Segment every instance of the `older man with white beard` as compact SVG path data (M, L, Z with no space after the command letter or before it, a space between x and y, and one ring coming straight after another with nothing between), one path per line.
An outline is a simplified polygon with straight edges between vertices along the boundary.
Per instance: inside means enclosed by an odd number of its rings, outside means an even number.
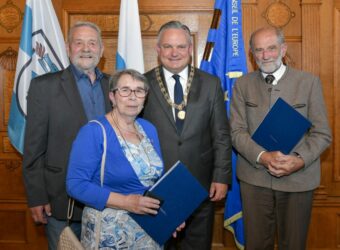
M243 205L243 216L245 224L245 245L247 249L274 249L275 236L277 236L279 250L287 249L301 250L305 249L314 191L320 183L320 155L327 148L331 141L331 134L327 118L320 79L306 72L299 71L283 64L282 59L286 55L287 48L282 31L271 27L266 27L256 31L251 35L250 44L251 50L259 69L238 79L233 89L230 120L231 124L233 145L238 152L237 175L240 180L241 193ZM289 155L285 155L279 151L269 152L253 141L251 137L266 115L270 108L280 96L300 113L311 121L312 126Z
M23 173L28 202L34 222L38 224L45 224L48 241L49 249L56 249L60 233L66 225L66 219L68 203L68 198L65 188L65 182L70 150L74 139L80 127L95 118L103 115L111 109L108 97L109 89L109 77L101 72L97 67L104 50L99 27L93 23L87 22L78 22L69 30L67 49L71 64L67 69L59 72L47 74L33 79L30 86L27 99L27 120L25 136L23 162ZM80 223L82 211L82 204L75 203L71 227L78 236L80 236Z

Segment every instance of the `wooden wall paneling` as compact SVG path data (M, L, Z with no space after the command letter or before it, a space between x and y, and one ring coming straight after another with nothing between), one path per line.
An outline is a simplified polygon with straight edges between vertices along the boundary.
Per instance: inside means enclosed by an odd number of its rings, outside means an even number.
M26 211L27 211L25 207L19 206L16 204L4 204L0 204L6 206L0 206L0 220L3 226L0 234L0 243L5 243L24 244L28 242L28 238L27 231L25 226L21 226L23 221L26 221Z
M224 217L223 219L224 213L224 205L223 203L219 203L218 206L215 206L215 211L214 226L213 241L212 245L214 250L225 249L228 242L229 241L225 241L225 236L223 226Z
M310 72L318 76L320 75L320 5L322 3L318 0L301 0L302 16L302 66L303 70Z
M340 149L340 2L339 0L335 2L333 13L334 13L334 36L333 40L334 46L334 62L333 66L334 78L334 132L333 136L334 152L334 157L332 177L333 175L332 181L336 183L336 193L339 197L340 191Z
M322 156L322 183L316 192L308 241L308 249L340 249L340 243L340 152L339 138L340 130L340 120L339 116L340 104L339 91L340 79L340 0L242 0L243 20L243 32L245 48L249 49L248 43L251 32L264 25L271 25L280 27L284 30L289 48L287 62L294 67L311 72L321 77L330 121L333 129L334 143ZM0 249L46 249L46 240L43 227L38 227L33 224L30 213L27 207L21 172L21 157L10 144L7 135L7 127L10 101L15 72L0 66L0 219L4 223L0 224ZM139 0L140 17L141 21L144 52L145 70L147 71L157 65L157 55L155 48L157 31L162 24L170 20L177 19L187 24L193 32L194 49L193 64L199 66L203 53L213 11L214 0L171 0ZM96 22L103 29L103 39L105 47L104 57L100 63L100 68L107 73L114 73L115 55L117 47L117 37L120 0L98 0L94 1L72 0L52 0L55 10L57 14L65 37L70 26L77 20L87 20ZM17 52L21 31L21 23L16 25L20 17L19 12L23 15L25 0L0 0L0 64L1 66L1 54L10 47ZM213 250L236 249L232 236L228 231L223 229L223 222L224 202L216 203L213 245ZM24 224L19 231L7 230L10 225L10 221ZM254 67L248 54L248 70L252 71Z
M0 0L0 113L0 159L20 159L20 156L11 145L7 136L7 127L14 80L16 60L20 37L22 20L24 11L25 0L10 1Z
M251 33L256 30L258 25L257 6L257 1L255 0L246 0L242 1L242 33L244 41L244 45L247 61L247 67L249 72L254 70L254 62L251 62L250 55L250 49L249 42Z
M15 71L13 70L7 70L0 66L0 79L2 84L1 85L0 93L1 97L0 104L0 108L1 112L0 117L0 131L4 132L7 131L8 119L9 119L10 105L12 96L14 79L15 77ZM6 146L6 148L4 152L8 153L13 152L15 152L14 148L12 148L6 143L7 144L1 146ZM0 150L0 156L3 151ZM1 50L1 46L0 44L0 48Z
M47 249L47 243L43 226L37 226L32 223L31 214L27 209L26 205L16 202L8 202L0 201L0 219L1 223L0 230L0 249L13 250L19 250L23 249L30 250L34 250Z
M340 208L339 203L335 203L331 204L315 204L312 213L311 224L308 236L307 245L307 249L318 249L322 250L327 249L340 249L340 212L339 214Z
M21 161L14 159L0 159L0 174L1 178L0 187L0 200L7 200L16 201L20 202L25 203L26 199L26 195L22 181Z
M154 13L145 13L141 11L141 22L142 30L145 66L145 70L147 71L158 65L157 58L157 54L155 49L157 33L161 25L167 21L174 20L179 20L188 25L193 34L194 51L193 56L193 63L195 66L199 66L200 59L202 56L206 40L207 32L209 28L211 19L211 12L205 13L185 13L181 12L179 13L174 11L167 13L166 18L165 18L164 14ZM66 27L64 33L67 34L68 29L77 21L83 20L95 22L100 26L103 32L103 40L105 48L103 58L100 65L102 70L108 73L113 73L115 66L115 54L117 47L118 20L119 18L118 13L114 14L109 13L105 14L100 14L76 13L71 13L67 12L64 21Z
M335 156L337 139L335 122L337 118L335 114L336 110L336 103L335 98L337 94L335 90L336 84L334 80L334 50L336 46L333 39L335 32L334 28L337 27L333 3L329 1L322 1L320 8L320 77L322 82L323 92L328 112L329 122L332 129L333 137L333 142L329 148L322 154L322 167L321 184L317 190L315 200L320 199L320 202L325 202L332 201L335 197L340 195L339 185L334 180L334 171L337 166Z
M224 228L224 209L225 201L220 201L215 204L215 211L214 226L213 239L212 246L212 250L232 250L237 249L234 241L233 234Z

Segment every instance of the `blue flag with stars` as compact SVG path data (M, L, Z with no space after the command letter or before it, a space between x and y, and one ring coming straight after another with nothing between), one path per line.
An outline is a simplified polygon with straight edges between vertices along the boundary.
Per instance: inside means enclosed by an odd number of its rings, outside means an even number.
M235 0L231 1L225 0L215 0L215 8L213 21L208 34L206 50L200 66L200 69L219 77L221 81L222 88L225 94L225 102L228 115L230 108L230 98L232 98L232 89L236 79L247 72L247 68L244 45L242 31L242 15L241 0ZM241 199L239 183L236 177L236 154L233 150L232 157L232 184L229 188L226 200L224 218L224 227L233 233L236 246L240 249L244 249L244 236Z

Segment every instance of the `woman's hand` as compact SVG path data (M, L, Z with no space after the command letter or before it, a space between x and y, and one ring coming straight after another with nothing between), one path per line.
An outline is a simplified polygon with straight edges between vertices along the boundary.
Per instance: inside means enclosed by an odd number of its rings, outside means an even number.
M177 232L180 232L184 227L185 229L185 222L184 222L176 228L176 230L172 235L175 239L177 236Z
M150 214L154 215L158 213L158 210L160 206L160 202L159 200L144 196L141 195L131 194L126 196L125 201L126 210L137 214Z

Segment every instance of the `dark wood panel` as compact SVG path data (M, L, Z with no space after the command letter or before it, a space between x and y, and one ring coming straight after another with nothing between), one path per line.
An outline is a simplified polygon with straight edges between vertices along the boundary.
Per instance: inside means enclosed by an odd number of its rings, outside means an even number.
M262 25L282 25L288 42L288 63L297 68L313 72L321 77L330 122L333 131L334 143L322 156L322 182L316 193L308 241L308 249L340 249L340 158L340 125L340 100L339 96L340 88L340 0L243 0L243 30L246 49L249 49L248 40L251 32ZM21 173L21 156L11 147L6 133L9 113L9 107L15 72L0 66L0 218L2 222L0 226L0 249L46 249L46 240L42 226L34 226L26 205L25 196ZM201 60L212 15L214 0L174 0L170 1L160 0L139 0L139 4L141 16L145 69L148 70L157 65L157 55L154 49L157 31L164 22L175 19L179 19L188 25L193 31L194 47L193 64L198 66ZM99 67L108 73L114 73L115 57L117 42L118 20L120 0L98 0L94 1L72 0L52 0L65 36L71 24L78 20L88 20L95 21L103 30L103 38L105 46L104 56ZM10 47L17 52L20 37L21 25L13 28L9 31L10 26L18 19L10 4L15 6L23 13L25 0L0 0L0 20L6 27L0 25L0 54ZM213 249L235 249L232 234L223 228L223 202L216 205ZM9 229L13 223L21 226L20 230ZM248 57L249 71L253 69L250 58ZM7 12L2 11L3 6L7 8Z

